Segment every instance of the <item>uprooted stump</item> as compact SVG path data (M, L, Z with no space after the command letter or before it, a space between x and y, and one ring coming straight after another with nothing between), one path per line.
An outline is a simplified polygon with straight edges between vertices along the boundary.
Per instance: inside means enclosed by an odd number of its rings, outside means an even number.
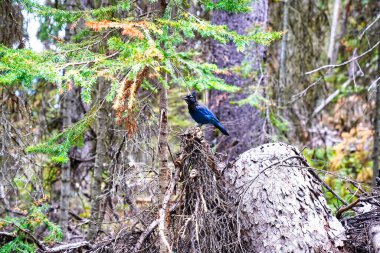
M351 248L353 252L371 252L380 253L380 207L373 208L375 209L362 213L353 217L344 218L343 222L346 229L347 239L347 245Z
M178 161L180 172L177 193L180 199L180 205L172 217L172 237L173 250L184 253L191 252L244 252L244 246L239 242L238 235L238 223L236 214L236 201L237 199L227 186L218 167L218 163L202 133L199 128L189 128L181 137L181 152Z

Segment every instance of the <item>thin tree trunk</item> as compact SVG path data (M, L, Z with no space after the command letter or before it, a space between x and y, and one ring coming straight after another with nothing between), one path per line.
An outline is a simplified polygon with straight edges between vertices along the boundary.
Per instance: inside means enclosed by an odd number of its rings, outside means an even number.
M63 164L61 170L61 176L60 199L60 210L59 223L61 227L63 235L64 240L68 239L69 206L71 190L71 182L72 178L71 174L73 165L70 159L67 163ZM65 129L75 123L79 119L81 115L81 111L78 106L79 92L79 87L73 87L72 89L66 92L63 96L63 100L61 113L63 118L62 128ZM76 153L76 147L70 151L69 156L74 156Z
M70 181L71 177L70 162L69 162L62 166L61 176L61 180L60 201L60 218L59 223L62 230L63 239L65 240L68 239L68 225L69 217L68 212L69 208L70 188Z
M283 35L281 43L280 59L279 74L279 83L278 98L279 106L283 105L284 93L286 89L287 84L286 83L286 68L287 46L288 30L289 24L289 0L284 1L283 14L283 31L285 32Z
M59 223L61 227L63 236L63 241L68 239L69 205L70 192L71 172L71 164L70 159L67 163L62 165L61 172L61 177L60 200L60 214ZM62 110L63 122L62 127L64 129L75 123L75 100L76 94L78 89L75 87L64 94L62 106ZM65 6L68 11L72 10L75 3L75 0L65 0ZM65 30L65 40L68 41L74 33L67 26Z
M171 249L169 235L169 211L167 207L168 205L164 203L165 199L165 195L168 188L169 182L168 148L168 106L167 89L160 83L160 99L159 103L160 113L160 120L158 142L158 152L159 174L159 201L160 205L159 212L159 222L158 226L159 234L159 253L171 253ZM162 17L164 15L166 6L167 4L166 0L161 0L154 4L153 5L155 10L158 11L158 17Z
M373 185L376 186L380 186L380 182L376 179L379 177L379 166L380 146L380 85L376 85L376 101L375 106L374 127L374 138L373 159ZM380 73L380 48L378 51L378 70Z
M162 206L164 200L166 191L169 183L169 176L168 153L168 107L167 90L162 86L160 90L160 101L159 105L160 109L160 116L159 141L158 151L159 169L159 184L160 196L159 201ZM160 222L159 226L160 242L160 253L170 252L170 247L168 233L168 211L167 209L160 213Z
M105 168L107 168L109 163L109 157L107 153L107 149L109 142L109 136L108 132L109 128L109 118L108 113L106 105L102 104L97 114L96 131L96 150L95 163L93 173L93 178L91 196L91 222L89 230L88 239L93 241L97 235L102 223L101 215L101 201L103 177L102 175ZM97 101L101 103L101 102L106 96L108 90L108 86L106 81L102 76L98 80L98 97Z
M329 45L328 50L328 55L329 64L334 64L336 60L336 51L335 53L336 43L335 43L338 27L339 21L338 23L340 7L341 0L335 0L334 3L332 18L332 23L330 33Z

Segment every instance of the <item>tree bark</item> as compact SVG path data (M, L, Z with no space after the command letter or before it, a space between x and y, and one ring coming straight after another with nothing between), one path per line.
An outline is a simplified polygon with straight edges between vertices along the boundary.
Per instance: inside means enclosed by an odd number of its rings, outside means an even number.
M289 7L287 36L286 65L286 81L287 85L281 95L277 92L277 83L282 81L274 77L280 76L277 62L281 61L281 45L279 44L280 49L275 47L270 47L271 52L268 55L272 58L268 59L269 71L277 74L268 75L268 83L271 81L272 93L280 96L285 103L282 112L282 116L285 116L289 123L284 137L292 141L292 143L306 143L314 137L309 130L309 117L318 105L320 96L325 96L323 84L319 84L318 89L313 88L308 90L304 96L301 96L302 92L310 86L312 82L304 73L316 66L325 64L326 59L321 52L326 51L326 40L325 35L329 33L325 30L328 23L324 10L321 10L315 1L307 0L293 0L288 2ZM275 30L282 30L284 26L283 3L271 1L270 22Z
M260 116L260 112L255 108L249 105L239 106L231 104L232 101L238 101L247 97L250 93L249 88L252 88L252 80L244 79L234 73L230 75L220 75L228 84L232 84L240 87L243 89L236 93L230 94L218 91L211 91L209 98L209 107L213 111L230 133L230 137L217 137L216 140L212 133L208 133L207 138L217 142L217 152L225 152L228 154L227 160L233 159L241 153L264 142L264 128L263 130L264 121ZM214 11L212 15L212 23L220 25L226 25L231 29L236 31L240 34L246 33L246 30L251 28L255 25L260 25L265 27L267 20L268 3L267 0L258 0L252 2L252 11L248 13L231 14L223 11ZM225 68L240 65L243 61L247 61L254 70L259 70L260 66L265 55L265 50L263 46L252 46L247 52L241 53L236 50L236 46L231 43L223 45L213 41L211 49L214 60L218 67ZM265 73L261 73L257 80L263 80ZM256 83L257 86L262 83Z
M2 0L0 6L0 43L10 47L14 46L23 47L22 36L23 17L20 9L17 5L13 5L11 0Z
M338 220L333 216L324 199L319 182L308 171L308 166L301 154L296 148L282 143L271 143L250 150L240 155L231 168L224 171L227 179L234 187L240 197L238 208L241 236L242 241L248 244L251 252L342 252L344 234L345 230Z

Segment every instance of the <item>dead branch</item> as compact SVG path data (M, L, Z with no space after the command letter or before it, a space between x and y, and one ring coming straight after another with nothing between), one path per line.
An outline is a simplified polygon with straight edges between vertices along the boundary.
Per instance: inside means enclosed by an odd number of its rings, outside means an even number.
M58 246L52 247L51 248L47 247L45 248L45 252L52 253L56 252L60 252L69 250L76 249L83 247L88 246L90 245L88 241L82 241L80 242L70 243Z
M347 211L351 209L355 206L360 202L360 201L359 197L358 199L348 205L344 206L340 208L339 209L336 214L336 216L339 220L341 218L342 214L346 211Z
M159 219L157 219L153 221L148 227L141 235L138 240L133 250L134 253L138 252L140 249L144 241L154 230L158 225L159 223Z
M315 109L310 118L313 118L318 114L331 102L341 93L341 90L339 89L335 91L324 100L322 102L319 106ZM347 81L342 84L341 89L345 89L351 82L351 79L348 79Z
M348 205L348 203L337 194L328 184L324 182L325 181L321 179L314 170L313 168L310 168L309 171L326 189L334 195L337 199L343 203L343 204Z
M169 252L173 252L172 251L171 247L165 235L165 225L166 219L169 215L168 207L170 199L173 193L175 187L178 181L179 175L179 169L176 169L175 172L173 179L172 179L163 199L161 209L160 207L159 214L159 224L158 222L159 227L159 231L161 238L164 242Z
M323 66L313 70L309 71L304 74L309 75L311 74L327 68L327 69L331 69L343 66L348 64L352 62L357 60L366 55L372 51L378 46L380 45L380 41L379 40L376 44L366 51L360 55L352 58L353 59L351 59L339 64L331 64Z

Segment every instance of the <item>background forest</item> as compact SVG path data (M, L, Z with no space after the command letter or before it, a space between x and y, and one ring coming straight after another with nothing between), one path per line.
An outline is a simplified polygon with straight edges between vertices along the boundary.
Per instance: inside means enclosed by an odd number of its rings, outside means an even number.
M379 185L380 123L380 2L376 0L239 0L0 0L0 252L253 252L241 245L239 227L234 225L239 220L223 214L231 193L220 191L216 166L229 168L243 152L267 143L284 142L297 147L323 181L323 194L334 215L340 218L356 215L351 208L362 200L372 198ZM231 135L226 136L212 126L202 126L204 137L194 135L201 145L195 148L189 144L196 123L190 117L183 97L195 89L198 93L198 99L212 110ZM206 210L218 207L212 216L198 217L198 197ZM221 233L216 225L203 229L211 224L223 224L227 232ZM204 180L192 185L189 180L198 176ZM200 172L199 166L208 167L209 171Z

